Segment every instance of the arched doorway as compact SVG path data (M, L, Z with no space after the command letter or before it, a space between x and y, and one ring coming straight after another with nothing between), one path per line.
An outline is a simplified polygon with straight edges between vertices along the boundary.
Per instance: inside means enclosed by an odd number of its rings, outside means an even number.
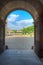
M26 11L21 9L22 10L14 10L8 14L8 15L6 19L6 23L7 23L5 27L5 45L8 45L8 48L11 49L18 49L21 50L19 49L24 50L28 50L33 48L34 46L34 23L33 25L34 21L34 20L32 16L29 12Z
M42 6L40 2L36 0L37 1L32 0L34 1L11 1L5 4L5 5L1 10L1 20L5 23L6 16L9 15L7 14L13 10L18 9L22 9L26 10L31 13L35 21L34 23L35 27L35 33L34 38L35 36L34 40L35 38L35 53L36 51L37 55L41 55L39 54L40 52L40 35L39 31L40 33L39 25L40 27L39 23L40 25L39 21L40 23L40 18L42 14L42 10L41 6ZM0 34L5 34L4 30L5 32L5 24L1 25L4 27L0 30L4 31ZM5 35L4 35L0 37L3 37L3 40L2 38L3 42L5 41ZM4 47L5 43L3 43L2 44L2 49ZM37 5L38 3L38 7Z

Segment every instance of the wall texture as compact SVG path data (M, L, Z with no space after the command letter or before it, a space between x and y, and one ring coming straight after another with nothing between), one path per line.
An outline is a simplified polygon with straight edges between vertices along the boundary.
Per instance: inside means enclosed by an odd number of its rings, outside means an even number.
M1 30L0 35L0 52L2 52L5 48L5 22L6 24L5 20L7 15L13 10L19 9L23 9L31 13L33 17L35 22L34 21L35 31L35 35L34 40L35 38L35 44L34 42L35 46L35 50L36 54L40 57L43 57L43 0L38 1L40 0L1 0L0 3L0 32ZM4 2L4 3L3 4L3 2Z

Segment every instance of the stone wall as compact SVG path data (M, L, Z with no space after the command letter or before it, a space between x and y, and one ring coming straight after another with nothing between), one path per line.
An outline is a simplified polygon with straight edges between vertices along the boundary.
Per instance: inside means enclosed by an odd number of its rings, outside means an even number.
M5 29L5 26L2 20L0 18L0 53L4 51L5 45L5 31L4 33Z
M41 4L42 0L41 3L39 0L35 0L29 1L31 0L24 0L26 1L22 0L15 0L17 1L12 0L8 0L4 1L6 0L1 0L0 3L1 1L0 7L1 5L0 10L0 51L4 50L5 44L5 20L7 15L13 10L19 9L23 9L31 13L34 19L35 29L35 36L34 34L35 38L34 36L35 44L34 42L35 46L35 50L36 54L40 57L43 57L43 5ZM4 2L4 3L3 4L3 2Z

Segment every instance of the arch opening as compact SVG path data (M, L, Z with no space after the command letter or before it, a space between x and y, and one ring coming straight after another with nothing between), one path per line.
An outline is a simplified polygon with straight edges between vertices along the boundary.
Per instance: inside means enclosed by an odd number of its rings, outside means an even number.
M12 11L11 11L6 18L6 24L7 22L5 29L5 36L6 34L5 39L5 44L8 45L9 49L29 49L27 50L32 49L33 49L34 45L34 23L33 25L34 20L33 17L30 12L26 12L28 11L21 9L17 9Z

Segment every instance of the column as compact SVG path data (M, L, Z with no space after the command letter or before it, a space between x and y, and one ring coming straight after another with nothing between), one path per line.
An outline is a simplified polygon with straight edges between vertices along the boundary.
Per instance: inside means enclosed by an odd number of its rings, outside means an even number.
M38 18L36 21L35 19L34 25L34 29L35 27L34 32L34 40L35 48L35 52L39 57L40 53L40 26Z
M4 22L0 19L0 53L2 53L4 51L5 47L5 26Z
M41 16L40 23L40 54L39 54L42 59L43 57L43 18Z

